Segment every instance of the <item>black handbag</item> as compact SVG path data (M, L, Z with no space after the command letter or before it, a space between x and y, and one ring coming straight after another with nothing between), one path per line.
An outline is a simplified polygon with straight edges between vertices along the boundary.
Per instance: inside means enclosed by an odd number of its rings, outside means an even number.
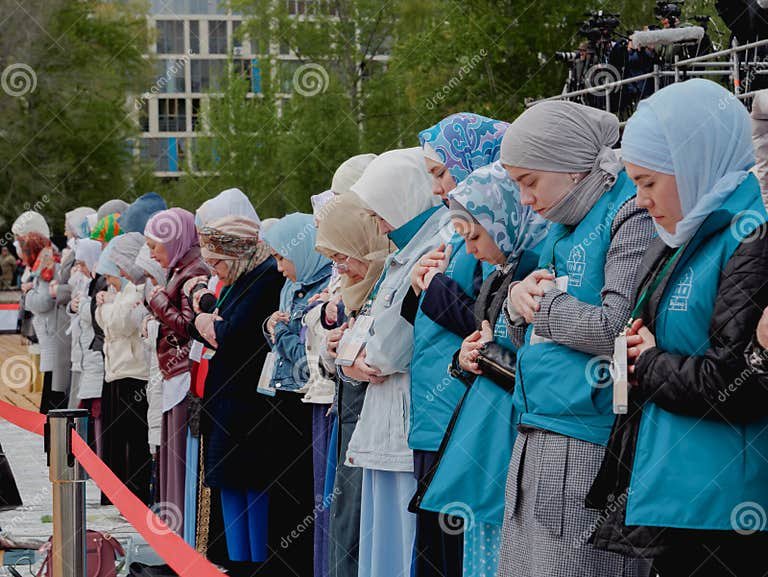
M514 271L508 266L501 270L496 271L489 276L484 283L477 298L474 309L476 324L479 330L484 320L488 320L491 326L495 325L502 311L509 287L513 280ZM516 353L492 341L485 344L479 351L477 362L484 375L510 394L514 389L516 365Z
M9 461L0 446L0 511L11 509L21 506L23 504Z
M513 392L515 382L516 366L516 354L512 351L494 342L487 342L479 351L477 362L484 375L491 379L493 382L508 392Z

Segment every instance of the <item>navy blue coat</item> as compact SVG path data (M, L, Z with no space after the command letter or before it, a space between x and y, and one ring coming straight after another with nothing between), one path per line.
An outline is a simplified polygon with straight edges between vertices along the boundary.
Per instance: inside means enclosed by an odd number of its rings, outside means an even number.
M219 308L219 314L224 320L214 323L218 348L210 361L204 393L201 426L205 447L205 482L210 487L237 489L262 489L267 486L270 468L264 465L272 462L271 446L276 445L270 435L272 427L272 398L256 393L258 382L265 356L270 350L261 330L261 323L264 317L278 309L283 280L272 257L251 271L242 276L231 286Z

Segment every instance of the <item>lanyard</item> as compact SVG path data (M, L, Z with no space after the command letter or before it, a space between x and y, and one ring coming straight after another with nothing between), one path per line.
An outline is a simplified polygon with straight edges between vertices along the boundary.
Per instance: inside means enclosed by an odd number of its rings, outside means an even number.
M369 297L359 311L358 316L366 315L369 311L379 291L379 289L385 277L386 270L382 272Z
M686 246L682 245L670 256L658 275L654 279L652 283L643 291L636 304L626 326L630 327L636 318L641 312L654 292L655 292L669 271L676 263Z
M555 255L556 247L558 243L572 232L567 226L566 230L553 242L552 249L551 259L547 269L555 275Z
M216 303L216 309L219 309L226 299L233 285L230 285L223 288L221 293Z

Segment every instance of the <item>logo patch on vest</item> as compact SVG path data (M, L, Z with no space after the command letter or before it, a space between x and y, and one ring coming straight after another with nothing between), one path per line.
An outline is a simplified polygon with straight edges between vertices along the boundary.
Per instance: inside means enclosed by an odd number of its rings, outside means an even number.
M508 338L507 326L505 320L504 316L502 313L497 320L494 329L494 338L501 338L505 339Z
M692 267L688 267L681 279L677 282L672 291L669 303L669 311L679 311L684 312L688 310L688 301L691 295L693 280L693 271Z
M568 284L574 287L581 287L586 265L586 253L584 249L581 245L576 245L571 250L567 262L567 267L569 279Z

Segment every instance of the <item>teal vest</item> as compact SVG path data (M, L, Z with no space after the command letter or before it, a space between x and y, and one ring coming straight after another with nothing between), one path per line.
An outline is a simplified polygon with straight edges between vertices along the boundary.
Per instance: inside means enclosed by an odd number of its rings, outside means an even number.
M437 512L446 512L469 521L487 523L501 526L503 522L505 485L509 463L516 436L516 416L513 403L513 396L484 376L478 376L466 393L461 403L452 432L442 451L437 469L420 504L421 509ZM494 327L494 341L514 352L515 347L508 337L505 316L501 313Z
M750 515L759 515L757 526L766 531L764 508L768 506L768 419L742 425L670 413L648 401L643 407L627 501L626 524L710 530L759 529L744 525ZM669 280L659 306L655 328L657 346L667 353L685 356L702 355L710 347L709 329L722 271L742 240L767 220L756 177L750 175L732 194L721 207L707 218L683 252Z
M606 445L614 419L612 408L612 384L608 371L610 358L590 355L554 342L530 344L533 328L531 324L526 334L525 341L518 354L517 377L514 399L521 424L550 431L597 444ZM601 305L601 291L604 285L604 267L611 240L611 231L614 219L625 203L635 196L635 186L623 171L611 189L604 194L575 228L557 224L553 225L544 243L539 264L541 269L554 265L556 276L569 275L567 293L582 302L597 306Z
M465 390L465 385L449 375L447 370L455 351L461 347L462 338L431 320L419 307L414 323L414 351L411 366L411 405L409 439L409 448L427 451L437 451L454 410ZM466 254L464 238L455 233L449 242L452 248L449 264L445 274L457 283L466 294L474 297L473 291L474 275L478 262L472 255ZM494 269L489 265L483 265L483 278Z

